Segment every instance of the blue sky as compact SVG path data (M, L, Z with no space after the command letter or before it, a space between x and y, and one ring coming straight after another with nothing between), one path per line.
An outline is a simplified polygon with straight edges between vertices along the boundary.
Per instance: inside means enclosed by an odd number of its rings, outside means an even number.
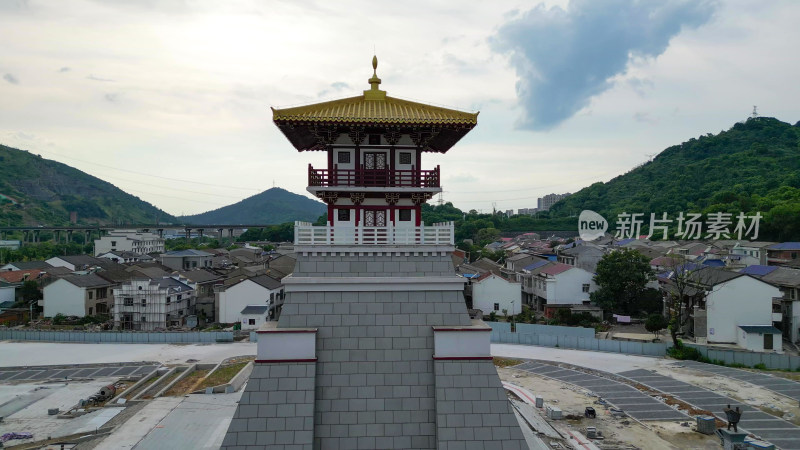
M800 37L800 2L583 0L536 2L503 1L485 2L427 1L387 2L216 1L0 0L0 27L4 40L0 60L0 142L66 163L99 177L174 214L197 213L229 204L275 185L305 195L306 164L324 165L322 154L297 154L271 122L270 106L287 106L355 95L368 87L373 50L380 60L378 72L389 95L468 110L480 110L479 126L446 155L427 155L423 167L443 166L444 199L463 209L502 210L536 206L536 198L550 192L571 192L626 172L668 146L702 134L719 132L746 118L757 104L760 113L793 123L799 121L800 61L794 56Z

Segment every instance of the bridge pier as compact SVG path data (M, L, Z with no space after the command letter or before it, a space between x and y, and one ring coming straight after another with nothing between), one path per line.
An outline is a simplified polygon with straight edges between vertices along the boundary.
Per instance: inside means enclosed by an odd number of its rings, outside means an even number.
M190 238L192 228L185 228L185 238L187 243L189 243L191 239L191 236Z

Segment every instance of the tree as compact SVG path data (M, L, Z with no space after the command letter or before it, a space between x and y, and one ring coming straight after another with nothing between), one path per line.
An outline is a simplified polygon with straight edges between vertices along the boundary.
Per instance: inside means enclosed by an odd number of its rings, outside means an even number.
M20 290L22 298L26 303L31 301L38 300L43 298L36 281L29 280L24 282Z
M499 238L500 234L499 230L495 228L490 227L488 228L483 228L478 230L474 238L477 243L482 246L491 243L495 241Z
M598 263L594 280L599 289L590 295L592 301L606 310L628 314L634 311L638 300L644 295L647 283L654 279L654 274L646 257L636 250L624 248L604 255Z
M664 296L665 308L669 316L669 329L673 345L679 347L678 333L682 331L691 317L691 309L694 304L701 304L707 295L706 287L709 281L710 274L700 266L677 259L673 259L670 270L664 285L665 297Z
M645 329L650 332L654 334L654 338L658 338L659 332L668 326L668 321L663 315L659 314L650 314L645 323Z

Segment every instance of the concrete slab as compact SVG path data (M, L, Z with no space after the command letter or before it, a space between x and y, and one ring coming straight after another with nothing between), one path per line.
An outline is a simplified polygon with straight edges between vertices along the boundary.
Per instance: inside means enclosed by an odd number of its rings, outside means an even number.
M128 420L107 437L94 448L97 450L105 450L132 449L143 439L171 412L184 400L184 397L161 397L152 400L136 414L135 420ZM176 448L174 443L179 441L172 442L172 449ZM229 422L224 426L227 429Z
M203 449L215 449L219 448L232 418L236 410L237 403L243 391L232 394L202 395L192 395L186 398L138 443L134 448L138 449L169 450L174 450L178 442L182 448Z

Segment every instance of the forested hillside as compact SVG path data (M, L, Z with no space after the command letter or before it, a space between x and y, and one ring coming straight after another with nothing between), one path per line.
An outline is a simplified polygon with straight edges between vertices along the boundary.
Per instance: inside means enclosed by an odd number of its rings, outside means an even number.
M61 225L69 223L70 212L76 212L80 224L144 223L174 222L175 218L135 196L128 194L111 184L64 164L22 150L0 145L0 226L45 225Z
M793 126L773 118L762 117L750 119L716 135L710 134L667 148L651 161L605 183L597 183L585 188L553 206L549 214L552 218L573 216L582 210L589 209L598 212L611 221L620 213L659 213L668 212L672 218L680 212L729 212L733 214L760 211L764 216L761 222L761 238L777 240L800 240L800 123Z

